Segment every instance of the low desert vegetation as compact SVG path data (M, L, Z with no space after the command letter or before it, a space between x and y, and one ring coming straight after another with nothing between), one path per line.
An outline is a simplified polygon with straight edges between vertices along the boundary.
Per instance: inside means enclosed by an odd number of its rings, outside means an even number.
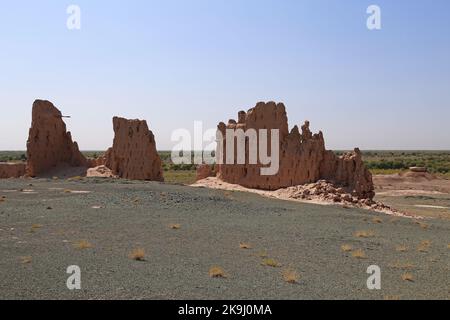
M410 282L414 282L414 278L412 274L410 273L404 273L404 275L403 273L401 277L402 279L402 280Z
M396 295L387 295L383 297L384 300L389 301L395 301L400 300L400 296Z
M240 249L250 249L252 248L251 244L247 243L242 243L242 241L239 245Z
M33 224L30 229L30 232L33 233L35 232L39 229L43 227L42 225L38 224Z
M355 237L360 238L369 238L375 236L375 232L368 230L363 231L365 230L361 231L356 231L354 235Z
M84 179L83 177L79 176L73 176L75 177L71 177L66 180L70 181L79 181Z
M415 220L414 223L420 226L421 228L425 230L429 228L429 225L423 222Z
M282 274L284 281L291 284L295 284L299 282L300 277L297 271L289 268L283 271Z
M367 257L365 253L362 249L358 249L352 252L352 257L359 259L366 259Z
M374 217L372 220L372 222L376 224L380 224L384 222L383 221L380 217Z
M72 190L68 189L66 189L65 188L64 193L72 193Z
M450 249L450 244L449 245L448 243L447 248Z
M428 252L431 246L431 241L427 240L423 240L425 241L422 241L419 245L417 249L420 252Z
M344 252L349 252L353 250L353 246L351 245L345 244L341 246L341 250Z
M388 266L391 268L401 270L409 270L414 268L415 267L414 264L413 264L409 262L405 262L398 261L394 263L390 263Z
M137 249L132 250L129 256L130 258L131 259L137 261L145 261L145 250L141 248L137 248Z
M0 154L0 162L20 162L25 161L27 160L26 153L25 151L1 151Z
M420 227L425 230L428 229L429 229L430 226L429 225L425 223L422 223L418 225L420 226Z
M438 175L447 176L450 172L450 151L363 151L363 160L370 171L374 174L389 174L400 173L406 171L411 167L419 166L420 167L426 167L430 172Z
M30 256L25 256L20 258L22 264L28 264L32 262L32 257Z
M257 256L261 258L267 258L268 256L268 255L267 251L262 251L258 252Z
M75 248L80 250L89 249L93 247L93 245L86 240L81 240L76 242L75 241L74 246Z
M281 264L280 264L275 260L271 258L265 258L267 259L263 259L262 264L262 265L276 268L279 267L281 267Z
M408 250L407 246L403 245L399 245L396 247L396 251L400 252L404 252L408 251Z
M227 276L225 272L221 267L218 266L214 266L209 269L209 276L212 278L227 278Z
M169 227L170 229L177 230L181 228L181 225L179 224L170 224Z
M231 191L224 191L223 194L225 198L229 199L233 199L233 195Z
M168 169L164 171L164 177L165 183L170 184L179 184L188 185L192 184L196 182L196 171L194 170L185 170L187 171L173 170Z

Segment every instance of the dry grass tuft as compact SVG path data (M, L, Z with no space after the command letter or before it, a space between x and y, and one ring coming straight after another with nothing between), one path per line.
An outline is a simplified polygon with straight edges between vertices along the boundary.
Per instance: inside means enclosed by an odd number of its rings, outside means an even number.
M431 257L427 260L430 262L435 263L439 261L439 257Z
M429 249L431 245L431 241L427 240L423 240L425 241L422 241L419 245L417 249L420 252L428 252Z
M212 278L227 278L227 275L226 275L224 270L220 267L216 266L209 268L209 276Z
M32 262L32 257L30 256L26 256L19 258L21 259L21 263L24 264L28 264Z
M400 300L400 296L396 295L386 295L385 297L384 295L384 300L390 300L395 301Z
M88 249L93 247L93 245L86 240L81 240L75 243L74 242L74 247L77 249L81 250Z
M450 249L450 244L449 245L448 243L447 248Z
M141 248L137 248L139 249L135 249L130 253L130 257L132 260L141 261L145 261L145 250Z
M6 200L6 196L1 196L0 198L0 202L5 202Z
M83 177L79 176L73 176L75 177L71 177L66 180L70 181L78 181L83 180Z
M291 284L295 284L299 282L300 277L297 271L296 271L292 269L287 269L283 271L282 274L284 281Z
M268 253L265 251L260 251L257 255L261 258L266 258L268 257Z
M362 238L369 238L374 236L375 234L375 232L371 231L356 231L354 235L355 237Z
M30 229L31 234L32 233L37 232L35 231L43 227L42 225L38 224L33 224Z
M66 189L65 188L64 193L72 193L72 190L68 189Z
M353 250L353 246L351 245L345 244L341 246L341 250L344 252L349 252Z
M414 264L413 264L409 262L396 262L394 263L390 263L388 266L391 268L402 270L409 270L414 268L415 267Z
M404 245L399 245L396 247L396 251L400 252L404 252L408 251L408 248Z
M379 224L383 223L383 220L379 217L374 217L372 220L373 223Z
M418 225L423 229L425 230L429 228L429 225L423 222L416 220L414 220L414 223Z
M262 261L262 265L277 268L275 267L280 267L281 265L275 260L271 258L267 258Z
M170 224L169 227L171 229L177 230L181 228L181 225L179 224Z
M250 249L252 248L251 244L247 243L240 243L239 245L240 249Z
M420 223L420 227L425 230L429 229L430 226L428 224L422 223L421 225Z
M410 282L414 282L414 278L412 274L410 273L405 273L401 276L402 280Z
M233 199L233 196L231 191L224 191L223 195L224 195L225 198L229 199Z
M360 259L365 259L367 258L365 253L362 249L358 249L352 252L352 257Z

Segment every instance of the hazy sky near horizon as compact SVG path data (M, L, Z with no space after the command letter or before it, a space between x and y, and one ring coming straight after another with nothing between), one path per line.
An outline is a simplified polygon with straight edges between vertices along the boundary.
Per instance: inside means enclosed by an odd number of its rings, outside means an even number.
M110 146L113 138L112 117L116 115L131 118L146 119L156 138L158 149L170 149L177 143L170 140L172 131L183 127L193 132L194 120L203 121L205 128L214 128L218 122L237 117L237 111L250 109L259 101L273 101L286 103L290 127L310 119L313 131L323 130L329 149L348 149L358 146L362 149L450 149L450 0L292 0L199 0L161 1L137 0L123 1L53 0L27 1L17 0L0 3L0 150L24 150L31 120L31 105L36 98L51 100L64 114L73 117L65 122L82 150L103 150ZM382 30L370 31L366 28L367 7L372 4L381 6ZM81 7L81 30L68 30L66 9L71 3Z

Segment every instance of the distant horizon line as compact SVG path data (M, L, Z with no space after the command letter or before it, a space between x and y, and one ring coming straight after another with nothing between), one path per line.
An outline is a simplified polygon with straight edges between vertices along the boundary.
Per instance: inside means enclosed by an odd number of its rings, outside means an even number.
M391 152L395 151L400 152L450 152L450 149L364 149L358 148L363 152ZM351 148L353 149L330 149L330 151L345 152L349 151L350 152L354 150L356 148ZM80 152L105 152L108 150L98 150L92 149L94 150L80 150ZM26 150L15 150L9 149L11 150L0 150L0 152L26 152ZM157 150L157 152L172 152L172 150L168 150L162 149L161 150ZM186 150L189 152L201 152L203 151ZM202 150L205 151L212 151L210 150Z

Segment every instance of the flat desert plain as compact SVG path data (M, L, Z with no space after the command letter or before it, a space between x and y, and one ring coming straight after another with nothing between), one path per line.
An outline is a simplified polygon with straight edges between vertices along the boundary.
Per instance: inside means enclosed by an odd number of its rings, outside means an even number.
M88 178L68 179L9 179L0 181L0 299L449 299L450 295L450 220L438 217L421 219L395 217L366 210L330 205L326 206L274 199L247 192L211 189L151 182ZM67 266L78 265L81 271L81 290L68 290L67 285ZM367 267L377 265L381 270L381 290L368 290L367 285Z

